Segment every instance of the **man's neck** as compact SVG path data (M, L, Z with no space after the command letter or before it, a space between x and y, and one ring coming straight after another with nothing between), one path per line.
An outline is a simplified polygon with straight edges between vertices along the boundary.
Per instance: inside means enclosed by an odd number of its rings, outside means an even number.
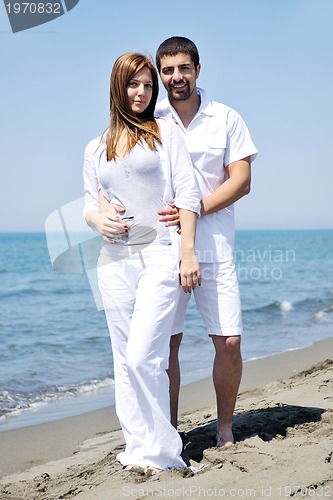
M171 104L177 112L185 128L187 128L196 114L201 104L201 100L200 96L195 89L187 100L179 100L169 99Z

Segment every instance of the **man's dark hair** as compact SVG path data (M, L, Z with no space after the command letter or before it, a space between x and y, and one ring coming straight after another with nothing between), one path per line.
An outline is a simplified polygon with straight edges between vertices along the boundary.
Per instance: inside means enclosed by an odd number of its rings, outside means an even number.
M169 56L174 56L180 53L189 54L194 64L195 68L199 65L199 55L198 50L196 46L192 41L185 37L175 36L167 39L161 43L157 50L156 55L156 65L159 72L161 66L160 61L162 57Z

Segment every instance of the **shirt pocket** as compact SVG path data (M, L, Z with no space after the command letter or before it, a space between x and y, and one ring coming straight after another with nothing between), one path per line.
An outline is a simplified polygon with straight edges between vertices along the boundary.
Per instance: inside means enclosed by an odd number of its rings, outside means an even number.
M212 135L207 138L205 152L205 164L204 169L220 177L225 175L222 174L224 165L224 159L227 145L226 140L221 134L217 135Z
M226 148L226 139L217 135L216 136L212 136L207 139L207 146L209 149L216 150L225 150Z

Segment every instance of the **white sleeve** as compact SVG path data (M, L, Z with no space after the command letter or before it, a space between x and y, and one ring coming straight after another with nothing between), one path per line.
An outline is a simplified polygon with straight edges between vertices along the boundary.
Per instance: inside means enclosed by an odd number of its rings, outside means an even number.
M224 160L224 165L226 166L233 162L240 160L248 156L252 157L250 162L254 161L257 154L257 150L252 141L248 128L240 115L235 111L230 109L228 113L227 122L227 126L228 130L227 135L227 142Z
M97 173L96 164L94 160L94 156L93 151L94 150L93 143L96 141L91 141L87 146L85 150L84 157L83 175L84 183L84 204L83 215L85 219L87 213L92 210L98 211L99 207L98 190L99 192L99 182Z
M163 132L162 137L163 146L166 150L171 172L171 179L174 196L173 203L179 208L187 209L200 215L201 205L199 192L197 186L194 170L186 145L185 140L177 126L172 119L164 119L167 124L167 128L162 127Z

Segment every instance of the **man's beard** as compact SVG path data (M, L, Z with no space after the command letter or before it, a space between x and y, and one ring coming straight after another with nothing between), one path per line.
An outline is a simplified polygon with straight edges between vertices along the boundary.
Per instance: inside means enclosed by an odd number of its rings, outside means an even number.
M183 100L187 100L190 96L192 92L191 91L190 87L187 83L185 89L180 92L179 92L173 87L169 87L169 91L168 94L171 99L179 101Z

